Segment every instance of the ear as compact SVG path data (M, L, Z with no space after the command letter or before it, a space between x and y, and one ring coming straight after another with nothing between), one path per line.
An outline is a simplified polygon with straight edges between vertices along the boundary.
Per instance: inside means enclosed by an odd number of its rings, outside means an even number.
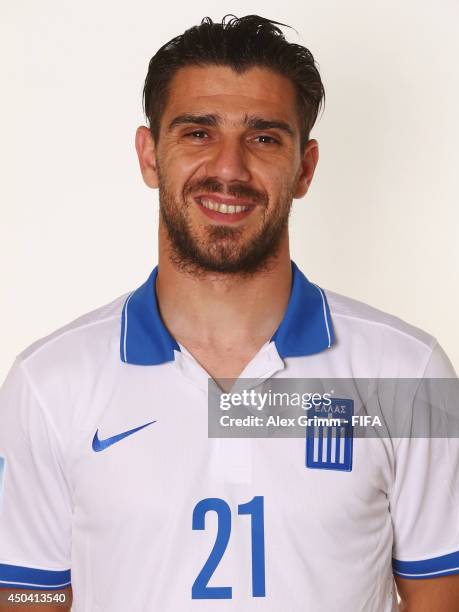
M318 141L312 139L307 142L301 161L301 164L294 193L294 198L301 198L307 193L317 165L319 157Z
M156 149L154 141L149 128L145 126L141 126L137 128L135 139L135 145L138 157L140 167L144 182L149 188L158 188L158 177L156 159Z

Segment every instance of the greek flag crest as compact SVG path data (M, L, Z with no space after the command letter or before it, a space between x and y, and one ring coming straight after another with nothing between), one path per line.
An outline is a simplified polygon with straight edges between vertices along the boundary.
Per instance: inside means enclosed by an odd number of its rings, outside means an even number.
M330 405L321 404L308 412L308 424L306 430L306 467L310 468L346 471L352 471L353 449L353 431L352 418L354 410L354 404L352 399L344 399L332 398Z

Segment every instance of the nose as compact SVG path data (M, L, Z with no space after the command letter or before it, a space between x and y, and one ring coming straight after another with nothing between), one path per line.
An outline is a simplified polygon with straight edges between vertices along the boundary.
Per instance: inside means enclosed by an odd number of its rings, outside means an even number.
M249 181L251 177L242 143L238 140L234 138L230 139L228 138L219 143L213 149L211 158L206 165L206 175L221 179L226 182L237 181L245 182Z

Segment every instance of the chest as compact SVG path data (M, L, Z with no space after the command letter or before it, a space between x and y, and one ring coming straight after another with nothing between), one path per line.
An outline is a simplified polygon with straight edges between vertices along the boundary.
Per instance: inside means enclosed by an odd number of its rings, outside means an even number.
M131 405L112 397L108 402L105 411L83 423L77 435L71 474L76 510L76 521L95 533L111 533L128 524L140 534L155 536L173 520L182 520L184 530L189 524L195 507L201 499L216 498L241 504L257 496L263 497L272 521L282 530L286 525L296 525L300 531L310 528L310 524L322 525L338 534L348 525L349 530L361 521L370 526L369 515L384 521L387 514L387 497L385 493L390 488L391 468L385 449L378 446L379 440L354 439L352 471L312 469L306 464L307 438L222 439L208 437L208 414L207 395L202 389L178 385L167 394L156 393L154 389L143 388L142 393L131 394ZM96 429L98 444L94 443Z

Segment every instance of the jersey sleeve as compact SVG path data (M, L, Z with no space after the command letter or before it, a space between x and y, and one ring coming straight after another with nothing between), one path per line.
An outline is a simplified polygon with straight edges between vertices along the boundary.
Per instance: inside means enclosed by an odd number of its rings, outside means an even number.
M458 388L456 373L441 347L436 344L426 368L424 379L456 379L448 388L448 405L444 407L455 424L454 433L448 437L430 436L427 430L424 437L408 437L398 440L395 452L395 469L394 482L389 500L394 536L393 559L393 574L408 579L419 579L432 578L459 573L459 438L458 433L459 413ZM431 386L443 381L430 380Z
M60 589L70 585L71 519L72 514L71 493L65 474L62 450L58 434L44 406L39 401L22 362L17 358L0 390L0 587L9 587L35 589Z

